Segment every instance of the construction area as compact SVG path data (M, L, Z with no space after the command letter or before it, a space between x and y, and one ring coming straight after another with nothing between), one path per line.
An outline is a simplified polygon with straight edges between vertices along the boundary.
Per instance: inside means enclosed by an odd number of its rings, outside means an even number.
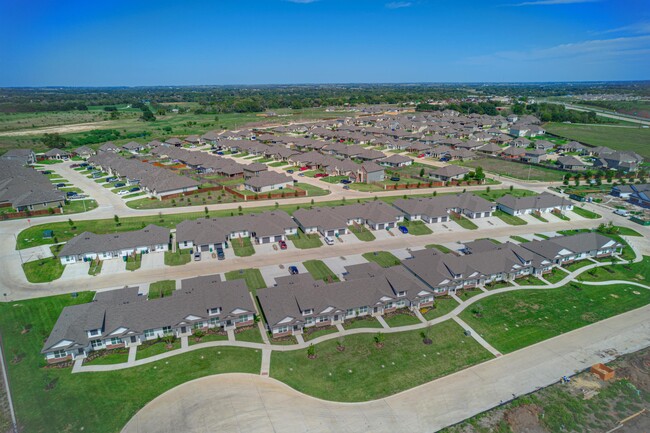
M650 433L650 347L641 351L621 357L606 366L598 364L586 371L569 378L558 378L558 383L529 395L515 398L497 408L491 410L443 430L444 433L555 433L559 432L612 433Z

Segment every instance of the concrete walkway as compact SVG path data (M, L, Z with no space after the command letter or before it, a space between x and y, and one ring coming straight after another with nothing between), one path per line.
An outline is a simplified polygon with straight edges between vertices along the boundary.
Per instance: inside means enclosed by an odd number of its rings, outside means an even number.
M179 386L156 398L135 415L123 429L123 433L157 433L233 431L240 433L302 432L321 433L329 432L344 433L370 432L377 433L429 433L461 421L498 405L516 395L522 395L556 382L564 375L570 376L598 362L609 362L617 356L642 349L650 345L650 305L642 308L590 325L486 362L389 397L364 403L339 403L320 400L300 393L278 381L254 375L229 374L206 377Z
M452 319L464 329L464 330L469 332L471 337L492 354L497 357L502 355L501 353L488 343L474 330L465 322L457 316L453 316Z
M382 328L387 329L389 329L390 328L383 317L378 315L378 316L375 317L380 324L381 324Z
M260 375L263 376L267 376L267 378L270 374L270 370L271 356L272 351L269 349L266 349L262 350L262 357Z

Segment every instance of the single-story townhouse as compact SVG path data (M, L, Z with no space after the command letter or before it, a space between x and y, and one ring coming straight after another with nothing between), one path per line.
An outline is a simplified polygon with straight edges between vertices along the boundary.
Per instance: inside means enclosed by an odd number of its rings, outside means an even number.
M243 168L244 178L248 179L249 178L258 176L264 172L268 171L268 165L261 163L250 163L252 164L244 165Z
M557 158L557 163L560 168L568 170L577 171L581 171L586 169L589 165L580 159L573 156L561 156Z
M409 221L414 221L421 220L427 223L445 222L449 220L449 214L453 212L458 214L462 214L472 219L491 217L496 208L494 204L476 195L469 193L460 193L435 197L423 198L418 198L398 199L392 204L397 208L403 212Z
M58 190L47 177L38 171L28 167L24 166L24 161L20 159L0 159L0 207L11 207L19 211L29 211L58 208L62 207L65 202L65 193Z
M172 296L149 300L139 294L139 287L130 287L104 292L98 292L92 302L65 307L56 322L41 351L48 363L54 363L82 358L97 350L137 346L144 342L170 335L177 337L189 336L197 330L216 329L222 331L253 325L255 321L255 308L244 280L222 281L218 274L181 280L181 289L173 292Z
M340 324L358 317L379 316L400 308L419 309L433 304L434 298L432 291L401 267L381 268L375 262L347 267L346 281L328 284L314 279L308 274L277 278L277 286L257 291L257 296L265 317L267 329L276 337L300 334L307 328Z
M547 157L546 150L542 149L534 148L536 149L526 149L524 154L519 157L523 161L533 163L540 163L548 158Z
M35 163L37 158L34 152L30 149L10 149L5 153L0 156L0 160L13 161L19 161L23 165L31 165Z
M125 257L137 253L150 253L167 251L170 238L170 230L156 225L150 225L140 230L107 234L97 234L90 232L83 232L65 243L58 255L61 263L65 265L85 261L90 261L95 259L106 260Z
M628 185L622 185L614 186L611 191L611 195L626 199L631 203L646 208L650 208L650 184L632 184Z
M534 213L546 213L556 211L568 211L573 209L573 204L571 200L546 192L537 195L524 197L516 197L509 194L505 195L497 200L497 207L502 211L511 215L522 215Z
M70 157L70 153L64 150L55 148L49 150L43 154L43 155L45 159L54 160L62 160L60 161L68 160Z
M96 153L92 148L85 146L81 146L77 148L75 148L72 152L72 154L80 157L85 160L86 159L87 159L91 156L95 155Z

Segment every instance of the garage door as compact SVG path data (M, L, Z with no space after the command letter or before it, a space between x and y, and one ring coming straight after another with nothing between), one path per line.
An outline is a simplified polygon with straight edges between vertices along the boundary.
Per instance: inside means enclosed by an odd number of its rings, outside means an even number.
M335 232L335 230L328 230L327 232L327 236L334 236Z
M385 225L383 223L378 225L378 229L384 229Z
M489 217L490 215L489 216L490 213L489 212L485 212L484 215L484 217Z
M200 250L203 252L209 251L209 245L207 244L200 246Z
M282 235L277 235L276 237L275 235L274 241L277 241L275 242L282 240Z
M263 244L271 242L270 241L270 237L262 237L261 239L261 243Z
M388 226L389 228L393 228L395 227L395 223L389 223Z

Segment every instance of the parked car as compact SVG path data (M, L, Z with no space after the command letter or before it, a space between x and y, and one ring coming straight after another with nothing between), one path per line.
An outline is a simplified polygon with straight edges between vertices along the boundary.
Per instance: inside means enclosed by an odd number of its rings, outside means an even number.
M70 167L71 168L78 168L79 166L79 164L73 163L75 164L71 164Z
M616 209L614 212L615 214L626 217L629 217L630 214L628 210L624 209Z
M68 191L70 192L66 192L66 197L70 198L73 197L77 197L78 195L78 193L73 191Z
M286 173L290 174L294 173L294 170L291 169L286 171L288 172Z
M130 188L129 191L130 192L136 192L140 191L140 188L138 187L132 187L134 188Z
M287 245L285 241L284 240L280 240L278 243L280 247L281 250L285 250L287 249Z
M333 245L335 240L328 236L326 236L325 235L324 240L327 245Z
M118 178L116 177L108 177L107 179L106 177L106 182L113 182L118 180Z
M194 252L194 260L196 261L200 261L201 259L201 253L199 251L195 251L197 252Z
M444 162L448 162L450 159L448 157L444 157L439 159L441 160L439 161Z
M323 173L319 173L314 175L315 178L324 178L329 176L329 174Z
M299 271L297 267L295 266L289 266L289 268L288 269L290 274L293 275L299 274Z
M64 187L67 185L64 183L57 183L56 186L58 188Z
M216 248L216 252L218 260L223 260L225 259L225 255L222 247L221 246L217 246Z
M425 154L420 154L416 157L420 158L424 158L425 156Z
M391 177L390 180L396 182L400 181L401 180L400 177Z
M300 169L298 170L303 171L307 171L308 169L308 167L300 167Z
M117 182L119 183L115 183L114 186L115 187L117 188L126 186L127 185L123 182Z
M306 175L303 173L298 173L298 176L303 177Z
M122 190L116 193L119 195L124 195L128 193L130 191L126 190Z
M400 232L404 234L408 234L408 228L402 225L401 224L398 228Z
M223 156L224 154L224 152L220 151L216 152L217 155L219 155Z
M344 179L340 180L340 184L341 183L345 185L351 184L352 182L348 179Z

